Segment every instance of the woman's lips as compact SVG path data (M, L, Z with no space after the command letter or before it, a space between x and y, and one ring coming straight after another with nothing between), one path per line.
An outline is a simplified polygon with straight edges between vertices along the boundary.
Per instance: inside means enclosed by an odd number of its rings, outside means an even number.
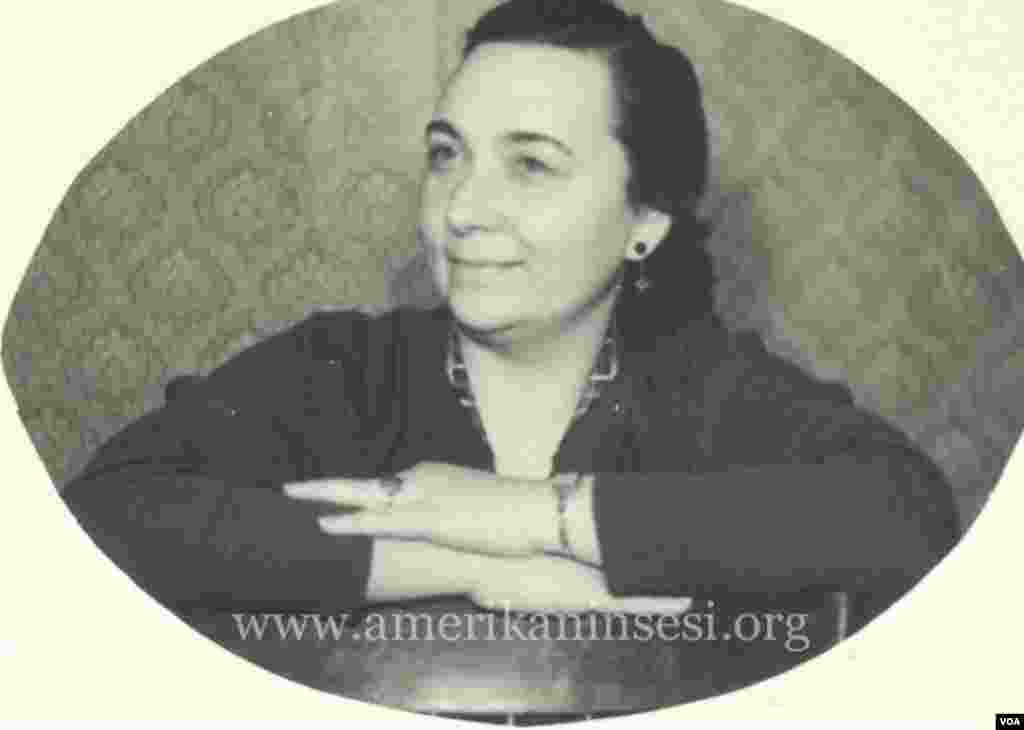
M446 256L452 284L471 288L488 287L504 281L507 276L520 269L522 262L518 261L502 261L478 259L469 259L453 256Z
M451 265L472 269L487 270L487 269L502 270L513 268L523 264L519 261L503 261L476 259L467 259L455 256L448 255L447 259Z

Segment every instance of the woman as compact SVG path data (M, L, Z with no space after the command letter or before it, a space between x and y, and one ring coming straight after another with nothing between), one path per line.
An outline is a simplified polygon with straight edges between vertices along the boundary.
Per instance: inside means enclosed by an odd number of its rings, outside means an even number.
M707 132L694 70L680 51L657 43L642 24L603 0L511 0L485 15L470 32L463 57L426 130L428 166L422 189L420 235L447 306L430 312L400 311L375 319L353 313L317 315L241 354L204 379L178 384L167 405L118 434L64 493L70 507L100 546L152 594L178 607L320 611L437 596L467 596L482 607L537 612L679 613L710 600L746 605L800 606L837 590L852 596L855 628L911 586L955 543L958 531L951 493L940 473L902 434L854 407L845 388L819 382L766 352L755 336L728 334L711 312L711 271L694 211L707 175Z

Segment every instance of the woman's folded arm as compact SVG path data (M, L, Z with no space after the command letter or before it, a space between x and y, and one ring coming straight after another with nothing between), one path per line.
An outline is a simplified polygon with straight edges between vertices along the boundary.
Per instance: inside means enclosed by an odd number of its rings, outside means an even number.
M67 485L61 494L90 537L133 579L165 603L206 607L271 608L279 610L337 610L363 602L370 568L371 541L364 537L327 536L316 527L322 506L297 503L283 495L279 485L298 476L308 467L302 434L288 421L307 407L301 396L306 379L322 370L313 344L322 331L322 317L316 317L241 352L208 376L178 378L166 387L167 404L135 421L104 444L80 476ZM360 443L352 436L358 424L340 403L331 425L343 460L356 459ZM345 334L361 319L347 313L332 318L330 326Z
M209 423L210 415L173 403L131 424L100 451L86 471L63 490L62 497L88 534L107 555L144 588L166 603L209 607L271 607L283 610L335 609L361 603L368 575L371 544L368 538L327 536L316 528L317 506L286 499L269 474L230 474L199 461L190 442L191 432L223 424ZM267 448L265 443L238 444L237 450ZM240 429L240 437L251 435Z
M847 387L818 380L766 351L758 337L740 336L720 359L730 365L715 367L689 385L701 420L662 425L640 441L660 440L662 452L689 438L702 444L691 469L681 472L652 464L649 474L596 474L592 497L593 538L612 592L699 595L711 593L768 594L813 590L899 594L919 579L957 542L959 526L951 487L937 466L898 429L854 404ZM687 432L679 426L694 426L700 433Z
M704 474L603 474L596 477L593 504L596 540L601 547L601 562L612 592L623 595L638 594L690 595L787 593L812 589L847 591L909 588L951 548L957 538L956 515L947 483L932 469L923 468L912 454L893 453L889 455L831 457L818 464L783 464L739 468Z

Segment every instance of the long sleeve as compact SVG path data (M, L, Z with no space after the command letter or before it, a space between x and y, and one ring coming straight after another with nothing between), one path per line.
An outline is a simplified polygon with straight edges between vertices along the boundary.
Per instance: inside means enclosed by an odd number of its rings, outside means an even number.
M745 339L704 375L690 373L689 407L700 417L662 423L648 440L658 443L660 451L681 450L686 438L701 444L697 466L689 470L596 475L594 514L607 580L616 594L723 595L743 596L784 594L810 590L859 592L894 599L924 575L954 545L959 533L951 489L938 468L896 429L853 405L846 388L819 382L764 351L760 343Z
M371 542L368 538L327 536L317 528L315 518L324 508L286 498L279 489L283 482L304 476L311 467L305 444L320 437L309 428L333 426L338 451L346 451L346 437L356 430L349 413L332 404L329 423L319 404L304 403L293 385L307 383L315 369L302 327L255 346L210 375L179 386L167 405L128 426L99 451L82 475L65 488L63 496L72 512L99 547L141 586L163 602L185 607L331 611L361 603L369 570ZM306 419L296 419L295 409L301 409Z

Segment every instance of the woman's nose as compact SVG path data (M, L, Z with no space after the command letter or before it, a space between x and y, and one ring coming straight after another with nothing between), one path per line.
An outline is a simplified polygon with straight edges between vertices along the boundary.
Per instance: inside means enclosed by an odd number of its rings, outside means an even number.
M488 230L500 225L501 217L500 207L502 196L494 180L478 171L470 171L453 187L448 204L446 219L449 227L453 234L462 236L479 229Z

